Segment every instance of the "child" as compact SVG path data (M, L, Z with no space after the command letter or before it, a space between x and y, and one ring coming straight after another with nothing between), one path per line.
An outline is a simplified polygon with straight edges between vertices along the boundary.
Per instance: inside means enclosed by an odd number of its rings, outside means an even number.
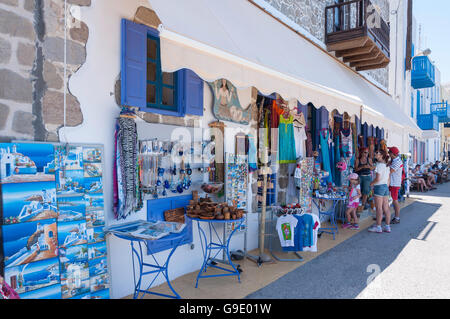
M357 209L359 205L360 199L362 197L358 174L353 173L349 175L350 186L349 187L349 197L348 204L346 212L346 216L347 222L343 224L342 228L359 229L357 213ZM351 224L352 217L354 222L355 223Z

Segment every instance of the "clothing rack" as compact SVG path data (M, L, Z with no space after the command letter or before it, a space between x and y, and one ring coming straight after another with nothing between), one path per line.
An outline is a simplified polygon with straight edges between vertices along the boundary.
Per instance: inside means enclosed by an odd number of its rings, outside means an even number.
M272 231L266 233L266 236L270 237L269 240L269 246L268 248L271 254L276 260L286 262L299 262L303 261L303 257L297 252L299 251L294 251L293 250L294 254L297 258L280 258L274 254L273 243L273 238L278 238L278 235L276 231L276 227L273 227L272 222L273 224L274 220L276 225L276 219L274 219L274 212L277 208L276 206L272 206L270 209L271 213L270 224L270 228L268 228ZM302 209L298 209L291 209L296 211L301 210L302 210L302 213L298 215L305 214ZM279 216L286 215L290 213L280 214Z

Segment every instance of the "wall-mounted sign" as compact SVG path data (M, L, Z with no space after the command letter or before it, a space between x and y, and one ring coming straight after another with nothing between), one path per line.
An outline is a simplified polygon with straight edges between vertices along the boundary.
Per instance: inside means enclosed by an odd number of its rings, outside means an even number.
M236 88L228 80L224 79L220 79L213 82L208 82L213 94L214 101L213 106L213 112L215 116L218 120L222 120L234 122L247 125L250 121L251 117L251 109L250 107L245 110L241 107L237 93Z

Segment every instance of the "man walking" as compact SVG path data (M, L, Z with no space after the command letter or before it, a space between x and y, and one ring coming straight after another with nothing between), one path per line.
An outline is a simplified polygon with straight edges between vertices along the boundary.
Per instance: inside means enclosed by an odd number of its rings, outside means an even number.
M388 148L389 152L389 156L391 157L390 172L390 184L389 188L393 203L395 213L395 217L391 221L392 224L396 224L400 223L400 207L398 201L399 189L400 191L402 181L403 163L400 158L398 149L396 146Z

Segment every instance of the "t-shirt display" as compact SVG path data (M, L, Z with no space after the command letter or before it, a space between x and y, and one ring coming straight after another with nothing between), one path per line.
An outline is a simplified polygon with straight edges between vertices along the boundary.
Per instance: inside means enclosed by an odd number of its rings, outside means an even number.
M280 240L281 246L284 247L288 247L293 246L295 245L294 238L294 230L297 225L298 221L294 216L290 215L286 215L279 217L277 221L276 227Z

